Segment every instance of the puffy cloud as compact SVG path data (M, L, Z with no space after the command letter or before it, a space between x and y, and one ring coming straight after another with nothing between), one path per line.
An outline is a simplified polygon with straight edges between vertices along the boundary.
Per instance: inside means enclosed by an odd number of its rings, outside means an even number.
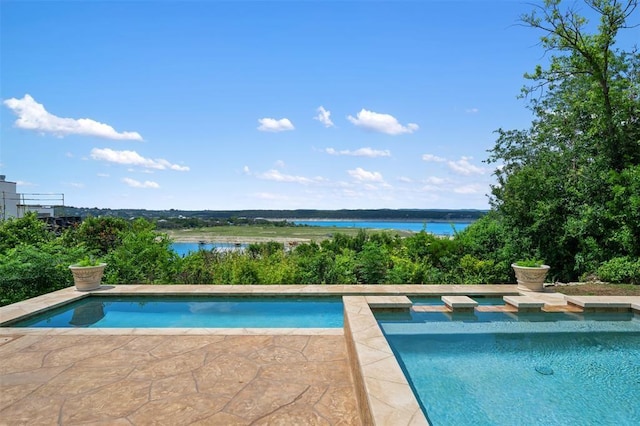
M86 118L75 119L58 117L46 111L43 105L37 102L28 93L21 99L12 98L4 101L4 104L14 112L19 118L15 122L16 127L40 132L53 134L60 137L73 134L98 137L117 140L143 140L142 136L136 132L117 132L112 126Z
M127 151L129 150L118 151L107 148L101 149L93 148L90 155L92 159L105 161L125 165L130 165L142 167L150 169L163 170L167 169L177 171L188 171L191 169L187 166L181 166L176 164L172 164L168 161L164 159L151 159L143 157L135 151Z
M383 182L383 176L378 172L373 172L367 171L359 167L355 169L347 171L350 176L357 180L361 182Z
M147 181L141 182L134 179L128 178L123 178L122 181L123 182L129 186L135 188L149 188L156 189L160 187L161 186L157 183L152 181Z
M359 113L358 111L356 118L350 115L347 117L350 122L359 127L369 130L392 135L404 134L406 133L410 134L418 130L419 126L414 123L410 123L405 126L401 125L396 118L388 114L383 114L363 109Z
M474 165L469 162L473 157L466 157L462 156L460 160L456 161L448 161L447 163L450 169L459 174L468 176L474 174L483 174L487 171L485 169Z
M434 177L436 176L432 176L428 178L427 178L425 182L429 184L436 185L440 185L446 182L446 180L442 178Z
M390 150L375 150L368 147L363 147L365 148L360 148L354 151L346 150L342 150L338 151L333 148L326 148L325 152L331 155L340 155L353 156L368 157L372 158L377 157L387 157L391 156Z
M454 192L458 194L478 194L483 192L486 191L486 188L480 185L476 184L468 184L470 185L466 185L458 187L453 189Z
M332 127L335 125L334 124L330 118L331 112L327 110L322 106L321 106L317 108L318 115L315 116L314 119L319 121L326 127Z
M283 118L278 120L271 118L262 118L257 120L260 124L257 128L258 130L266 132L280 132L285 131L294 130L294 127L290 120L286 118Z
M312 179L302 176L286 175L275 169L272 169L260 174L255 175L260 179L281 182L292 182L304 184L309 184L315 182Z
M448 161L444 158L440 157L430 154L423 154L422 158L424 161L431 162L445 162Z

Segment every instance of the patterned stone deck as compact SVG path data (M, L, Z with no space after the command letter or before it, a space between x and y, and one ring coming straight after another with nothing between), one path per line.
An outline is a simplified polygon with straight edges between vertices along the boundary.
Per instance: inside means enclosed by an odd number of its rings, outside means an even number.
M344 336L313 336L279 335L250 336L84 335L13 335L0 337L0 424L13 425L138 424L187 425L360 425L353 380L351 376Z

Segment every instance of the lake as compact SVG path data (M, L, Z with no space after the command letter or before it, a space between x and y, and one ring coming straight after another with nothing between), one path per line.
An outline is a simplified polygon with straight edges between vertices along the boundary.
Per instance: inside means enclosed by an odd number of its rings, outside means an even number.
M199 250L205 250L207 251L215 249L220 251L241 250L247 247L247 244L225 243L199 243L179 242L175 242L171 244L171 248L182 257L186 256L189 252L196 252Z
M297 225L333 227L358 228L377 229L390 229L404 231L421 232L423 229L432 234L449 236L454 234L454 230L459 232L469 226L473 222L458 222L454 223L442 222L408 221L376 221L354 220L296 220L291 221Z
M437 235L450 236L454 234L454 230L458 232L469 226L473 222L464 222L448 223L444 222L404 221L376 221L354 220L295 220L291 222L297 225L302 225L326 227L351 228L360 228L372 230L393 230L417 232L424 230L429 233ZM183 257L190 252L195 252L199 250L210 250L214 249L222 251L235 250L241 250L247 247L249 244L223 243L198 243L174 242L171 246L173 250Z

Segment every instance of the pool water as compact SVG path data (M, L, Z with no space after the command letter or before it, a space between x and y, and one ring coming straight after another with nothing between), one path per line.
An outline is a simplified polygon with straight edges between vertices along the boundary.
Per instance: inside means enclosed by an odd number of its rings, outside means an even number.
M343 305L340 297L306 297L302 298L268 297L257 298L235 297L147 297L134 296L128 297L91 296L57 308L46 311L35 316L10 325L14 327L67 327L120 328L322 328L343 328Z
M640 407L637 397L640 393L640 320L632 314L606 314L588 315L554 314L511 315L496 313L476 313L474 320L453 320L440 313L425 313L403 321L386 314L378 320L430 422L435 425L473 424L478 425L507 425L542 424L565 425L640 424Z

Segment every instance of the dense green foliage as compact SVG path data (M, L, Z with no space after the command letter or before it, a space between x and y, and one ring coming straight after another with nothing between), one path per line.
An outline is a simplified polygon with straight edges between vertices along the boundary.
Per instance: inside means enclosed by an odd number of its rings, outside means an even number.
M522 18L523 23L542 32L541 47L553 53L548 68L539 67L526 77L533 83L522 91L535 117L531 127L525 130L498 130L498 140L490 153L489 162L500 165L496 171L498 183L492 190L493 216L504 233L502 249L527 257L544 259L552 268L552 275L561 280L573 280L596 272L605 264L615 258L626 259L632 264L640 257L640 56L637 51L625 52L614 48L616 34L625 29L628 18L638 5L636 0L623 1L587 0L587 4L601 18L596 33L588 33L588 21L572 10L561 10L561 1L546 0L542 6Z
M180 258L171 248L171 241L163 234L157 232L153 223L142 219L131 221L109 217L88 219L58 237L50 233L34 215L9 220L0 224L0 235L18 234L26 242L5 238L0 253L0 303L5 304L73 285L68 266L90 257L108 263L103 281L108 284L192 284L324 284L473 283L504 282L510 279L508 268L496 268L496 263L508 264L507 260L484 259L475 255L481 252L470 245L475 239L473 231L484 237L491 233L482 227L493 222L486 220L451 239L438 237L423 231L407 238L387 233L368 233L363 230L353 237L341 233L319 243L300 244L290 251L285 251L283 244L275 242L251 244L243 251L199 251Z

